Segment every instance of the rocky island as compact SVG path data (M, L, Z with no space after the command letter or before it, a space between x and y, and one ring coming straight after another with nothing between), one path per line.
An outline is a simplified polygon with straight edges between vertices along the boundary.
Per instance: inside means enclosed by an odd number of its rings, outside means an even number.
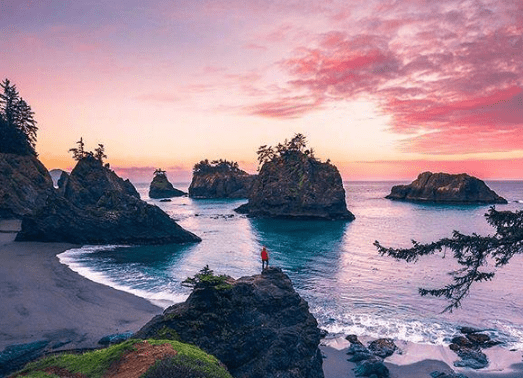
M194 285L194 290L186 301L167 308L162 315L156 316L134 336L141 338L175 339L193 344L216 357L226 366L233 377L268 378L320 378L324 376L322 368L322 358L318 347L321 336L316 320L309 311L308 304L296 293L288 276L278 268L271 267L266 269L259 275L240 278L236 280L225 276L216 276L207 267L188 281Z
M336 167L328 161L322 162L314 157L312 149L307 149L304 135L296 134L290 141L278 145L275 150L271 147L261 146L258 152L258 159L262 166L253 184L248 203L239 207L235 211L254 217L289 218L343 220L354 220L354 216L347 208L344 189L340 173Z
M207 159L201 161L194 166L193 171L193 177L189 189L189 197L194 198L248 198L255 176L251 175L239 168L238 163L221 159L209 162Z
M482 180L464 173L460 174L455 174L424 172L419 175L417 179L408 185L398 185L393 187L390 194L385 197L386 199L420 202L462 204L507 204L506 200L498 195L487 186Z
M154 176L149 189L149 197L154 199L165 198L178 197L186 195L186 193L173 187L173 186L169 181L166 175L166 172L160 169L158 169L154 172Z

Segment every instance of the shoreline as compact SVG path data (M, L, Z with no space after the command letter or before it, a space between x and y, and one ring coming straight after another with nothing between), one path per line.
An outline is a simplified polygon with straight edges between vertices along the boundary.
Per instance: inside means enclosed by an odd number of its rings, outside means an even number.
M92 281L73 271L59 261L57 254L78 246L64 243L12 242L0 246L0 304L2 316L0 318L0 352L10 345L23 344L43 340L49 341L48 345L53 350L101 347L97 342L103 337L114 333L135 332L154 316L162 313L163 309L154 305L145 299Z
M8 346L47 340L47 351L71 349L99 348L98 341L105 336L118 333L135 332L155 316L162 313L163 309L154 305L147 299L89 280L60 262L57 255L78 245L60 243L12 242L0 246L0 338L0 353ZM491 362L488 368L478 370L455 368L452 363L459 358L449 348L444 346L395 341L400 350L384 361L389 370L392 378L428 378L433 371L448 373L453 371L469 378L523 378L523 364L521 351L511 351L498 347L483 350ZM324 357L323 366L325 378L355 377L353 369L357 364L347 361L347 350L350 344L343 336L331 336L321 341L320 349ZM360 336L361 341L365 344L371 340Z
M453 362L460 358L446 346L440 345L418 344L394 340L399 349L391 356L385 359L384 363L390 371L390 378L431 378L430 373L434 372L463 374L466 378L523 378L523 363L521 351L510 351L499 346L481 350L488 356L490 362L489 366L483 369L475 370L468 368L458 368L453 366ZM353 369L358 365L348 361L347 351L350 344L342 335L338 337L321 339L320 349L324 357L323 366L325 378L337 378L341 377L356 378ZM358 337L365 345L371 340L363 337Z

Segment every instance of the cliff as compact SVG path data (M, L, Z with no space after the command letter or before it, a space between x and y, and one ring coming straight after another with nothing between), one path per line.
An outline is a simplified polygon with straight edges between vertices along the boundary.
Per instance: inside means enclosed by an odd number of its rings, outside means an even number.
M164 172L159 174L155 174L149 188L149 197L155 199L162 198L166 198L177 197L185 195L186 193L173 187L173 186L169 181Z
M13 154L0 153L0 218L8 218L18 219L33 212L37 208L41 207L46 203L48 196L54 192L52 179L47 170L39 160L35 156L31 155L22 156Z
M327 162L322 162L299 151L291 151L280 157L267 162L262 167L253 184L248 203L239 207L236 211L254 217L310 218L340 220L354 220L354 216L347 208L342 180L338 170L335 166Z
M209 166L208 169L203 169L195 171L189 188L189 196L192 198L248 198L255 176L251 175L244 171L239 169L228 169L221 166Z
M0 154L0 217L6 219L22 219L21 230L15 240L57 242L65 242L81 244L111 244L118 243L141 244L180 243L201 241L198 237L182 228L158 207L150 205L139 199L139 195L133 185L127 180L123 180L99 161L91 157L87 157L78 162L70 175L63 174L60 180L60 187L56 190L46 168L33 156L22 156L7 154Z
M271 267L263 271L262 274L238 279L210 276L202 277L187 300L183 303L173 305L147 323L135 336L142 338L171 338L194 344L216 357L225 364L233 377L266 378L323 378L322 358L318 347L321 335L316 321L309 311L307 303L296 293L289 278L278 268Z
M455 175L444 173L438 173L424 172L419 175L417 179L408 185L398 185L393 187L390 194L386 196L387 199L424 202L439 203L470 204L507 204L506 200L498 195L493 191L481 180L464 173Z

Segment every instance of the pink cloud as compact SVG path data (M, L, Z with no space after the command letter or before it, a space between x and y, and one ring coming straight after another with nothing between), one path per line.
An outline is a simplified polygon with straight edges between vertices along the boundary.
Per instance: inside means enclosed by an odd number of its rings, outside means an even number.
M404 143L404 150L429 153L469 152L521 149L523 145L523 104L523 53L522 2L464 2L458 9L454 1L429 2L422 0L407 0L400 2L369 2L369 16L353 20L354 30L337 30L317 35L314 43L296 48L290 56L280 62L280 68L289 75L288 93L276 95L248 108L252 114L269 117L296 117L319 108L327 101L350 100L362 96L376 99L384 111L392 116L391 128L394 132L419 134ZM296 103L293 99L292 92L300 93L300 100Z

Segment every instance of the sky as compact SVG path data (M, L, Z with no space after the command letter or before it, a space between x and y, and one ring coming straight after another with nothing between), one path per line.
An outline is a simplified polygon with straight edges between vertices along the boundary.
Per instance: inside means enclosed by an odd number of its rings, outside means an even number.
M224 159L237 161L242 169L254 174L257 168L256 151L260 145L275 145L301 132L320 159L333 161L345 180L410 180L423 171L458 173L465 172L483 179L523 179L523 0L357 0L147 0L0 0L0 79L9 78L33 110L39 126L37 152L47 168L71 169L75 164L68 152L82 136L87 148L93 150L102 142L113 170L134 181L149 181L155 168L165 168L171 181L190 180L193 165L203 159Z

